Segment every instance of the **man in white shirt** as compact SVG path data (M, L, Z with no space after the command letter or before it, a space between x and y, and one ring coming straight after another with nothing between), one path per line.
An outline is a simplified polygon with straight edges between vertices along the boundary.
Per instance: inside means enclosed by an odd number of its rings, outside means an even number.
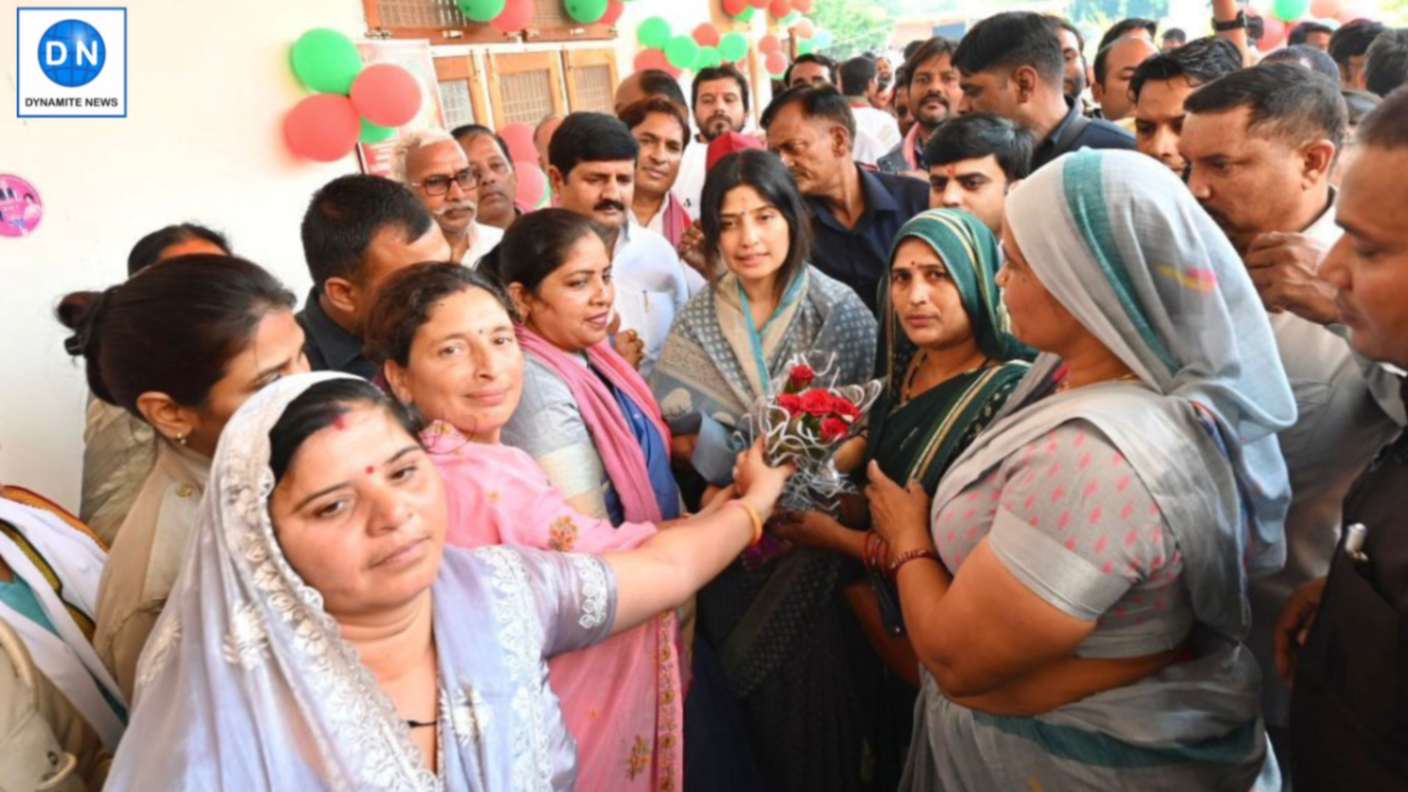
M699 131L694 137L694 144L685 149L673 191L691 217L697 220L699 216L699 205L706 174L706 155L709 142L730 131L740 132L744 129L748 116L750 96L748 83L744 75L731 65L698 70L691 87L693 117Z
M665 237L634 222L631 216L639 145L623 122L603 113L575 112L566 117L549 144L549 178L561 207L591 218L606 229L613 258L612 275L616 290L615 303L622 330L636 333L644 344L644 356L637 368L647 374L658 357L676 313L704 284L703 278L681 261Z
M503 234L502 229L477 222L476 175L459 143L449 134L439 129L408 133L398 140L393 156L391 177L410 188L431 213L450 245L452 260L474 267L482 256L498 244Z
M1344 337L1334 300L1335 288L1317 276L1321 261L1342 233L1336 225L1330 173L1346 128L1346 113L1337 88L1327 80L1308 78L1304 69L1289 64L1267 64L1229 74L1199 88L1184 101L1185 118L1178 150L1188 165L1188 187L1241 253L1265 305L1297 404L1298 422L1279 437L1291 478L1292 500L1286 520L1287 560L1281 572L1252 582L1253 628L1249 643L1263 666L1264 713L1274 742L1280 742L1288 723L1288 692L1274 671L1272 641L1275 619L1291 593L1311 579L1325 575L1336 543L1343 499L1354 479L1404 422L1396 374L1355 354Z
M877 69L874 61L863 56L858 56L843 63L840 68L841 90L851 108L857 130L856 140L859 145L867 135L879 148L878 159L897 146L902 140L897 121L890 113L873 107L868 96L875 91L877 86ZM873 164L876 160L868 160L864 152L854 154L857 161Z

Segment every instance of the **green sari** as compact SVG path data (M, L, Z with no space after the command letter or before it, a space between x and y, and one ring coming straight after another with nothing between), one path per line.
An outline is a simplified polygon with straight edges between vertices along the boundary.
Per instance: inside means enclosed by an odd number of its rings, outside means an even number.
M923 240L941 258L967 312L980 351L989 358L986 365L950 379L903 403L902 398L905 377L917 349L905 334L889 297L889 273L883 279L881 299L882 335L878 370L885 372L887 387L871 411L868 457L877 461L885 474L898 483L917 479L932 497L947 466L991 420L1028 368L1031 352L1010 333L1010 323L995 280L1000 258L994 234L971 215L960 210L937 209L918 214L901 228L891 252L891 261L902 242L912 238Z

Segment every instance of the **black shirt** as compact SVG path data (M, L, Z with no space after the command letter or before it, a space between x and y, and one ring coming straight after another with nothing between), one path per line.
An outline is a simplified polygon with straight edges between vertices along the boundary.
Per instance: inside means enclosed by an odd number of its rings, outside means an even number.
M304 307L295 317L305 333L304 351L313 371L335 370L374 380L379 371L376 365L362 355L362 339L349 333L331 319L321 308L317 287L310 291Z
M870 172L856 165L859 174L865 207L853 228L847 228L838 221L824 199L808 195L805 199L812 213L813 245L811 261L820 271L850 286L874 313L877 309L879 281L887 269L892 245L901 226L915 215L928 208L929 185L912 177Z
M1063 119L1036 148L1033 154L1032 171L1036 170L1063 154L1082 148L1135 150L1135 139L1133 135L1115 124L1103 119L1087 118L1080 112L1080 106L1068 102L1068 112Z
M1334 554L1318 611L1304 646L1298 650L1291 706L1291 722L1294 789L1301 791L1408 789L1408 628L1408 525L1403 517L1408 501L1408 436L1407 432L1383 449L1351 488L1342 507L1344 531ZM1363 527L1362 555L1352 554L1347 546L1351 525Z

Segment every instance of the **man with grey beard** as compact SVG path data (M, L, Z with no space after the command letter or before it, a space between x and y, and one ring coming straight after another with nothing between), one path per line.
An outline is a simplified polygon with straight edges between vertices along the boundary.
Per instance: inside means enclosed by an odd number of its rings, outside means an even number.
M477 222L476 191L478 180L460 144L450 135L437 129L409 134L398 141L392 160L392 178L409 187L435 219L451 247L451 259L473 268L482 256L498 244L503 234L502 229Z

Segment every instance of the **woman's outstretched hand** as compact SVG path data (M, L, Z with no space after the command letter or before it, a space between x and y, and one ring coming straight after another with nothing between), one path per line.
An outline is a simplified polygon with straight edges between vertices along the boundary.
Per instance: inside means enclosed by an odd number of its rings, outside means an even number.
M930 507L931 500L918 481L911 481L903 488L887 477L876 462L872 460L868 468L869 483L865 492L870 508L872 527L888 544L893 554L914 548L932 547L929 531Z
M795 465L789 463L772 468L765 463L762 441L760 440L746 451L739 454L734 470L734 485L741 496L753 502L754 506L762 510L764 520L780 496L788 479L795 471Z

